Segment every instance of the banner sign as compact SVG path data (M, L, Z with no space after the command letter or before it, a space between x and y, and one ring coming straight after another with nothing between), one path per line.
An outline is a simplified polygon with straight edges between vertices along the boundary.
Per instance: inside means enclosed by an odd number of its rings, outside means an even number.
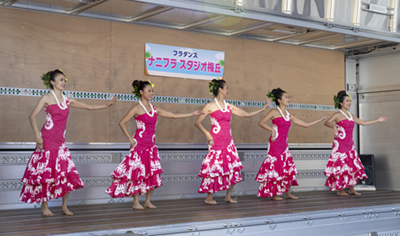
M215 79L218 77L222 80L224 71L225 52L205 50L179 47L147 43L145 45L145 66L146 74L150 75L196 79L209 80Z

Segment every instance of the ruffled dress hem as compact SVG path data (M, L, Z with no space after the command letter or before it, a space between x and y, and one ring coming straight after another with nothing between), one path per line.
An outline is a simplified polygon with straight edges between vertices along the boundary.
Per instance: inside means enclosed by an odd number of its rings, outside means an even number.
M364 168L361 161L358 156L354 148L350 151L345 153L340 153L335 150L331 156L327 164L324 174L327 178L325 185L329 187L331 191L335 191L342 190L348 188L357 184L359 180L366 179L369 177L364 173Z
M278 162L276 157L272 157L271 155L267 155L267 157L264 161L260 168L255 180L261 183L258 191L257 196L265 198L272 197L276 195L281 195L289 190L290 186L298 186L297 177L296 179L297 171L293 159L289 151L287 150L279 158L283 159Z
M132 196L137 194L142 195L163 185L160 174L163 173L158 155L158 148L154 145L153 147L147 148L136 146L124 160L120 163L116 169L111 175L115 179L111 185L105 192L113 198L122 198Z
M35 203L46 202L52 199L56 199L64 196L68 193L84 187L85 185L79 176L69 151L63 143L59 149L51 150L42 150L36 149L29 160L24 176L21 181L24 185L20 195L19 200L28 203Z
M230 189L234 185L242 181L242 177L240 171L243 167L238 156L237 152L236 147L232 140L230 144L224 149L220 150L213 150L212 147L204 159L200 172L198 176L203 178L198 193L213 193Z

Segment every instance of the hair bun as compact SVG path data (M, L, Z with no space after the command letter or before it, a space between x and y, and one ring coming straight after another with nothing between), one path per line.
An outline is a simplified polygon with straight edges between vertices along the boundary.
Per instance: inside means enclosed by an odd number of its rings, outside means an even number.
M346 91L342 90L338 92L336 96L335 95L333 99L334 101L334 105L336 109L341 109L341 103L345 100L343 99L347 96L350 97L348 93Z
M140 90L144 90L144 88L148 85L152 86L153 88L152 84L149 84L151 83L147 81L135 80L132 83L132 87L135 89L131 92L136 96L134 97L139 98L141 97Z
M223 88L226 82L222 79L213 79L209 84L209 90L210 94L212 94L216 97L218 94L219 88Z
M273 91L268 92L267 97L272 99L273 103L274 101L276 105L279 106L279 102L278 99L282 99L283 92L284 93L286 93L286 91L280 88L276 88L276 89L271 90Z

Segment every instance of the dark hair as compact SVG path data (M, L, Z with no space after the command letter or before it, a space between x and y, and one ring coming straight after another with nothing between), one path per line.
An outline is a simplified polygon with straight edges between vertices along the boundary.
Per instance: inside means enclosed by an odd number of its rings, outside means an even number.
M219 90L219 88L223 89L223 88L226 83L225 81L221 79L222 80L213 79L209 84L210 92L216 97L217 97Z
M280 88L275 88L277 89L273 89L271 92L274 97L273 102L276 102L274 103L278 106L280 105L278 99L282 99L282 95L287 92L285 91Z
M347 91L341 90L343 91L339 91L337 95L337 98L339 102L337 105L339 109L341 109L341 105L340 102L341 104L344 100L346 96L350 96L345 92Z
M148 81L144 81L134 80L132 84L132 85L134 89L134 93L137 95L138 99L141 95L140 94L140 90L142 90L143 91L147 85L148 85L152 86L151 85Z
M60 74L64 75L65 77L65 74L59 69L55 69L57 70L47 72L46 75L47 80L48 78L48 84L51 89L55 88L54 87L51 83L50 81L54 81L55 83L55 78Z

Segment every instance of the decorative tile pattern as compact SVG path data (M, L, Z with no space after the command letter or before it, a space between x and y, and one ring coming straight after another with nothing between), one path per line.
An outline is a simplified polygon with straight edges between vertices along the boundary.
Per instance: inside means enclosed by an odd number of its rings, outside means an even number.
M310 171L305 170L301 171L298 171L297 179L298 178L326 178L326 176L324 174L324 170L314 170Z
M188 153L189 154L175 153L177 154L172 153L164 154L161 151L160 156L160 161L202 161L208 152ZM72 157L75 163L112 163L112 153L106 154L72 154ZM31 153L21 154L12 154L4 153L0 155L0 164L24 164L28 163ZM300 153L292 152L293 158L297 160L328 160L330 156L330 152L322 153ZM266 156L266 152L258 153L244 152L244 160L263 160ZM126 156L130 153L122 153L122 157Z
M266 158L266 150L265 153L251 153L245 152L244 157L245 162L247 160L262 160Z
M106 187L110 186L113 180L110 176L104 176L102 177L83 177L81 178L86 185L86 187ZM162 182L200 182L202 179L195 174L189 174L185 175L161 175ZM19 180L0 180L0 190L21 190L23 185ZM298 172L297 178L326 178L324 175L324 170L313 170L311 171L305 170ZM245 172L241 174L245 180L254 180L256 176L257 172Z
M330 153L300 153L292 152L293 159L302 160L328 160L330 156ZM244 160L262 160L266 158L266 150L265 153L248 153L248 152L244 154Z
M112 163L112 154L71 154L72 158L75 163ZM0 152L0 165L11 164L27 164L31 155L31 153L21 154L1 154Z
M296 176L298 179L301 178L326 178L326 176L324 174L324 170L310 170L312 171L306 170L300 170L302 171L298 171L298 175ZM244 175L243 174L245 180L253 180L256 178L257 172L245 172Z
M29 159L31 155L29 154L0 154L0 165L7 164L13 164L17 165L20 164L24 164L28 163Z
M207 154L207 152L203 152L205 153L199 153L181 154L164 154L160 153L160 160L163 161L202 161Z
M112 177L108 176L104 176L100 177L81 177L82 181L86 184L86 187L107 187L111 185L113 181ZM187 175L161 175L161 178L163 182L200 182L201 178L196 175L198 174L191 174ZM0 180L0 190L20 190L22 189L23 183L18 180Z
M112 163L112 155L111 153L109 154L71 154L74 162L77 163Z
M81 178L84 183L85 183L86 187L96 187L101 186L108 187L112 184L113 180L110 176L106 177L85 177Z
M200 182L202 179L196 174L191 174L189 175L161 175L161 178L163 182L192 182L196 181Z
M68 97L76 99L108 100L110 100L113 96L117 96L119 101L138 101L138 99L132 94L105 93L99 92L71 91L64 91L64 94ZM196 105L204 105L212 100L211 98L195 98L185 97L163 96L154 96L152 102L159 103L189 104ZM24 88L4 87L0 87L0 95L30 96L38 97L48 93L50 91L47 89L36 89ZM287 109L306 110L331 111L336 111L335 106L327 105L303 104L291 103ZM253 101L231 100L226 101L236 106L245 107L263 107L266 101ZM270 107L277 107L274 103Z
M18 180L0 180L0 190L21 190L23 186L23 183Z
M91 187L96 186L94 187L102 186L106 187L110 186L113 180L111 177L81 177L82 181L86 184L86 187ZM23 183L18 180L0 180L0 190L21 190L23 185Z
M305 160L328 160L330 156L331 153L329 152L325 153L292 153L292 155L294 159Z

